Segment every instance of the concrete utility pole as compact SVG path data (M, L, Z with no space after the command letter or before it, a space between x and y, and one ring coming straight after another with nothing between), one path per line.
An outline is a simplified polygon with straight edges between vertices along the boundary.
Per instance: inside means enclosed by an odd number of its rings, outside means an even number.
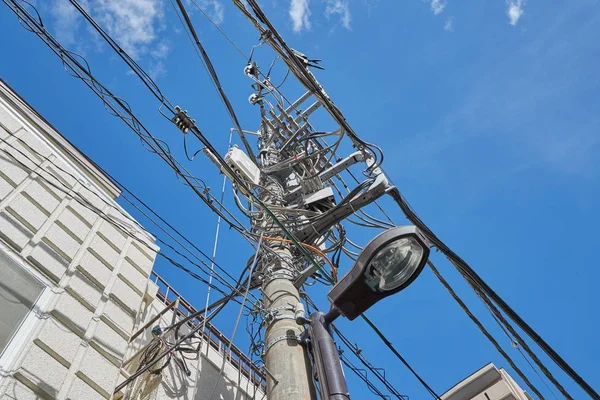
M266 245L270 247L277 256L263 252L262 272L263 278L262 282L263 304L265 308L265 350L264 361L267 371L267 399L272 400L316 400L315 390L312 377L312 367L305 349L300 343L299 338L305 328L295 321L295 310L300 301L299 291L292 282L296 274L290 243L265 240ZM263 179L263 189L261 189L261 199L267 206L282 206L283 200L284 188L275 176L265 175ZM270 130L264 129L259 146L259 153L262 157L262 168L268 167L278 161L278 155L273 149L265 148L263 143L268 143ZM266 237L282 238L277 225L267 216L263 214L263 232ZM276 213L278 220L285 221L285 214Z

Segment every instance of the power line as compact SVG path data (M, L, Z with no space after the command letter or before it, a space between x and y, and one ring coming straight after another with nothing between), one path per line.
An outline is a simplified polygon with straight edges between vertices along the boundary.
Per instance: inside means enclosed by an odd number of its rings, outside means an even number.
M359 377L367 386L372 393L376 395L385 400L390 398L390 396L386 395L369 380L365 370L361 370L354 364L342 353L340 357L341 362ZM364 372L364 375L360 372Z
M211 202L207 200L197 188L189 182L189 176L181 173L176 165L171 165L173 157L161 147L157 141L139 121L128 107L123 107L123 101L113 95L92 76L88 67L84 68L75 60L75 66L80 69L88 76L87 80L78 75L91 89L95 91L115 113L117 112L112 104L106 102L105 96L107 95L125 109L134 125L122 118L141 138L149 137L160 147L160 151L152 150L163 157L170 165L203 200L213 211L219 215L241 234L247 237L251 235L245 228L235 225L220 212ZM333 282L331 276L320 266L306 249L300 245L296 237L286 228L272 211L250 190L245 181L241 179L225 161L221 155L199 129L192 120L189 129L205 146L219 164L221 169L228 174L235 183L246 191L258 205L262 208L272 221L280 227L285 235L291 240L302 255L307 260L326 277L329 282ZM41 23L36 23L28 12L16 4L16 0L2 0L6 3L10 1L15 4L11 9L19 16L21 12L32 26L30 30L38 35L64 61L62 54L70 55L72 53L65 50L45 29ZM103 91L99 94L94 90L98 84ZM145 135L136 130L139 126L143 128ZM92 80L93 85L88 81ZM92 18L88 14L87 18ZM73 61L71 56L69 61Z
M559 400L558 399L554 392L547 382L547 377L543 377L535 366L532 363L525 353L523 353L519 344L515 339L507 330L500 320L496 316L492 311L490 307L487 307L495 321L514 347L515 347L523 358L535 373L555 399Z
M373 146L361 141L349 125L341 112L334 104L305 65L298 60L293 50L288 46L261 9L256 0L247 0L258 19L252 16L240 0L234 0L235 4L254 25L265 39L290 67L300 81L322 101L325 107L336 121L344 128L354 141L368 148ZM556 362L558 366L562 369L594 399L600 399L600 397L590 385L574 371L572 367L568 364L510 307L458 256L440 241L422 222L418 225L415 221L419 221L408 207L403 206L400 192L395 188L396 193L390 192L399 204L411 222L423 229L434 243L447 257L451 259L466 279L473 280L476 286L481 287L503 310L514 321ZM267 30L260 23L266 24Z
M552 374L531 349L519 334L490 300L485 293L483 293L474 288L476 292L493 315L494 319L510 332L517 342L533 360L536 365L540 368L543 373L568 400L573 398L566 390L556 379Z
M153 252L155 251L150 245L136 236L120 223L104 212L93 205L84 197L79 193L74 191L62 181L43 168L41 164L37 162L5 139L0 138L0 141L7 145L27 159L29 162L46 174L54 178L54 180L47 178L40 174L38 176L44 183L70 196L81 205L93 212L101 218L115 227L126 236L132 238L137 244L142 246ZM162 252L158 252L157 255L165 259L172 265L183 270L196 279L208 285L221 293L226 294L222 289L214 285L196 273ZM47 157L33 149L28 148L40 158L49 163L55 168L77 180L77 177L55 163ZM137 223L137 221L133 221L118 208L101 197L94 191L86 187L81 186L86 190L93 194L106 205L117 211L126 218L131 221ZM199 261L204 263L204 267L190 260L169 244L158 237L154 235L157 239L179 255L183 257L189 262L202 270L208 265L201 260ZM16 162L24 168L33 172L30 166L22 162L8 152L4 151ZM220 282L234 290L237 289L220 276L219 277ZM27 144L13 133L8 133L26 146ZM138 227L142 230L147 230L138 224Z
M310 85L315 85L317 81L313 79L312 74L310 74L303 66L298 64L298 62L295 58L290 52L290 50L280 37L278 37L280 44L285 51L287 51L288 55L288 59L299 68L299 71L303 72L305 76L304 77L309 84ZM329 107L330 113L337 115L338 119L341 115L341 111L338 116L338 114L336 113L340 111L338 110L333 105L320 86L313 86L317 88L312 90L318 90L319 97L320 96L325 96L326 101L325 104L329 105ZM259 17L259 19L272 28L272 26L268 20L266 18L258 6L258 4L253 0L249 2ZM201 141L208 147L209 147L209 143L199 131L195 126L194 126L192 130ZM280 223L275 216L270 211L266 206L256 199L263 207L266 213L267 212L276 223L280 224ZM163 153L159 153L155 148L152 149L156 152L160 154L165 154L165 150L161 147L160 140L158 143L152 136L152 139L154 139L155 144L162 152ZM370 148L371 147L373 147L373 145L368 144L365 142L360 141L357 137L353 137L353 141L358 141L358 143ZM186 179L190 178L184 174L183 176L189 186L196 190L195 186L188 180ZM290 233L287 230L284 225L281 225L282 230L288 234ZM119 103L118 99L111 94L110 93L110 97L111 97ZM308 255L309 260L314 263L314 259ZM144 80L143 76L142 76L138 74L138 78L139 77ZM105 97L101 96L105 102L107 105ZM153 90L152 87L147 85L150 90ZM383 158L383 154L381 154L380 163L382 159ZM293 241L295 242L293 235L290 234L292 238ZM273 30L276 35L277 36L278 36L277 32ZM298 242L294 244L298 247ZM512 317L508 311L507 313L507 314ZM126 105L125 110L129 107ZM245 233L241 231L240 231L239 232L243 234ZM542 347L543 349L543 344L545 344L545 342L542 343ZM135 126L135 120L131 120L133 121ZM164 158L163 158L166 162L168 160ZM345 125L341 123L339 123L343 126ZM300 245L300 249L302 250L302 248ZM87 84L88 82L84 80ZM226 169L224 165L223 167L225 169ZM189 23L189 19L188 17L188 21ZM38 33L34 31L36 34ZM63 60L64 62L64 59L62 56ZM240 128L240 132L241 134L241 130ZM214 209L212 210L216 212ZM220 155L219 157L216 158L220 158ZM200 43L199 46L201 46ZM190 24L191 26L191 21ZM89 71L89 66L88 69ZM218 152L217 155L218 157Z
M180 11L185 21L187 28L191 34L197 47L200 52L204 64L216 87L220 97L221 98L242 141L248 154L254 158L254 153L247 140L242 129L236 114L230 102L223 89L215 69L198 36L195 30L188 14L181 0L176 0Z
M538 397L543 400L544 398L537 388L531 383L527 377L500 345L487 329L483 325L479 320L471 311L468 307L456 293L445 279L441 275L433 263L428 260L427 264L440 282L472 321L480 330L484 336L488 339L509 364L512 368Z
M451 262L467 282L471 286L487 296L503 310L543 351L566 373L592 398L596 400L600 400L600 395L549 345L542 339L540 335L515 312L460 256L455 253L431 231L427 225L419 218L397 189L390 192L409 220L420 229L427 237Z
M380 373L381 368L376 368L367 361L362 352L359 348L351 343L351 342L336 326L332 325L332 329L337 335L345 345L346 347L352 351L352 352L367 369L371 371L390 392L395 397L399 400L407 400L408 396L401 394L387 379L384 374Z
M242 234L247 236L247 231L239 221L231 221L232 214L225 210L229 217L225 216L214 204L216 200L208 193L206 185L199 179L191 175L170 153L168 144L152 135L133 113L128 103L115 95L95 78L91 73L89 66L83 57L66 49L46 30L36 9L28 2L21 0L32 8L37 16L37 20L15 0L3 0L8 6L19 18L29 31L35 33L62 61L69 74L80 79L103 101L105 106L110 113L118 117L138 135L142 142L150 147L150 151L162 158L175 172L179 179L192 189L199 198L214 212L219 215L233 228ZM197 133L201 134L198 129Z

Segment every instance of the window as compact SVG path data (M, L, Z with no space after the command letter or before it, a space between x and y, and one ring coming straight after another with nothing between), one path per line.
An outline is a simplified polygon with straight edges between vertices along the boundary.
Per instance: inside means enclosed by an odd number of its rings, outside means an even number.
M34 307L40 296L45 286L38 280L6 254L0 250L0 354L2 354L13 337L28 314Z

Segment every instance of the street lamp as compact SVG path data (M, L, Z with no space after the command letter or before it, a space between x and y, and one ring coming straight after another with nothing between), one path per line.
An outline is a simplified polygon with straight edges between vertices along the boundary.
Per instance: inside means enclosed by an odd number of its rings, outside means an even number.
M340 314L352 321L383 298L401 291L413 282L423 269L429 255L429 245L423 234L414 226L394 227L380 234L368 243L359 256L353 267L330 291L328 296L333 308L326 314L318 311L310 316L307 332L309 336L320 385L321 398L331 400L349 400L349 395L338 352L330 330L330 325Z
M330 290L328 297L333 306L344 316L350 320L353 320L377 302L386 297L401 291L413 282L423 269L429 254L429 247L425 238L416 226L403 226L389 229L380 234L370 241L360 254L352 269Z

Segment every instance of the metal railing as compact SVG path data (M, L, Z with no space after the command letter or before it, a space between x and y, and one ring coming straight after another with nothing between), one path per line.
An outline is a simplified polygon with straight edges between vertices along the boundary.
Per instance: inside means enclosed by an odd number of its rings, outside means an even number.
M255 386L259 386L262 391L266 392L266 376L264 370L253 362L249 357L212 324L208 322L203 333L204 341L221 354ZM158 285L159 289L157 296L158 299L167 305L179 298L179 301L173 309L177 316L183 318L188 316L198 311L163 279L156 272L152 271L150 278ZM191 327L196 326L204 321L201 316L194 318L187 323Z

